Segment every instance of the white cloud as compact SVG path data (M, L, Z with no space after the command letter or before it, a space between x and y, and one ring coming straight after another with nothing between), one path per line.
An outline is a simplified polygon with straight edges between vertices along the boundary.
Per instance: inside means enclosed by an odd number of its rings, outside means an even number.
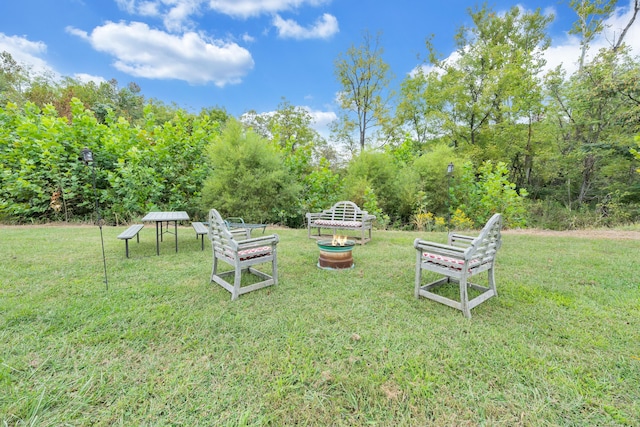
M301 26L296 22L288 19L286 20L278 15L274 16L273 24L278 30L279 37L283 38L306 39L310 39L321 38L325 39L331 37L339 31L337 19L332 15L325 13L316 21L314 25L309 28L305 28Z
M170 31L179 32L190 26L190 21L189 17L197 13L200 6L200 0L182 0L176 2L174 6L164 15L164 23L166 28Z
M77 80L83 83L93 82L97 85L100 85L102 83L106 82L106 79L100 76L96 76L84 73L76 73L73 77Z
M65 29L66 32L72 35L85 39L85 40L90 41L90 38L87 32L70 26L67 26Z
M46 44L40 41L31 41L24 37L10 36L0 33L0 52L5 51L9 53L17 63L26 65L34 72L38 74L50 74L55 72L42 57L46 54L47 48Z
M336 113L332 111L318 111L306 106L300 107L304 109L308 112L312 119L311 127L323 138L328 141L330 138L330 132L329 125L338 118L337 117Z
M578 38L574 36L566 36L561 43L553 44L544 52L544 58L547 62L543 68L543 74L560 66L570 74L576 71L578 67L578 62L580 55L580 43Z
M116 3L120 9L127 11L129 13L136 13L137 8L136 5L136 0L116 0Z
M332 111L320 111L314 110L308 107L302 107L308 112L312 119L314 123L314 127L316 130L320 128L326 128L329 124L337 119L336 113Z
M143 16L148 16L152 17L156 16L160 16L161 14L158 3L151 1L141 2L138 7L137 12Z
M220 13L236 17L245 18L291 10L307 5L312 6L319 6L330 2L332 0L208 0L209 8Z
M166 30L174 32L185 31L194 27L191 17L204 11L209 10L237 18L245 19L266 14L270 14L297 9L306 5L311 6L319 6L330 2L332 0L116 0L118 7L130 14L148 17L162 17Z
M162 18L165 27L168 31L177 32L187 31L195 26L190 17L193 15L198 14L201 6L207 0L115 0L119 8L133 15L138 15L146 17L157 17Z
M135 22L129 23L108 23L96 28L90 34L69 27L68 32L84 38L91 43L94 49L107 53L115 57L114 67L133 76L154 79L174 79L183 80L193 84L205 84L211 82L220 87L237 83L253 68L254 62L249 52L236 44L215 40L210 40L194 32L187 32L179 36L151 28L144 23Z
M252 43L255 41L255 37L252 36L247 33L244 33L242 36L242 40L246 43Z

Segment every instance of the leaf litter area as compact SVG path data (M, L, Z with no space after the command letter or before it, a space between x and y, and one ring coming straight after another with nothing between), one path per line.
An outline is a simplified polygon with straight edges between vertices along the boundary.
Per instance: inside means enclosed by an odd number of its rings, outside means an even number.
M503 230L502 233L509 235L528 235L558 237L594 238L600 238L620 240L640 240L640 231L607 229L592 229L570 230L561 231L537 229L513 229L509 230Z

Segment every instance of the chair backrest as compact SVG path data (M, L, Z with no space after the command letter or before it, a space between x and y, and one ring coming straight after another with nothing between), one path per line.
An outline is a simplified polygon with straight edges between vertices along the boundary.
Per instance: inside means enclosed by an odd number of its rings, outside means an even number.
M222 254L229 254L229 252L233 253L237 251L237 244L232 233L229 230L226 223L216 209L211 209L209 213L209 229L208 234L209 238L212 243L213 251Z
M483 263L486 262L493 261L497 252L501 245L501 238L502 218L501 214L494 214L484 227L478 237L475 238L467 250L471 252L471 258L480 259Z

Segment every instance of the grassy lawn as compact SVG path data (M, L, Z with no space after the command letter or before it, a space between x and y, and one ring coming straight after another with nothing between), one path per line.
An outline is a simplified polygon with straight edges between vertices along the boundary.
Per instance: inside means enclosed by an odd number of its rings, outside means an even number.
M141 230L141 242L130 241L131 259L124 258L124 242L115 238L125 227L104 227L109 289L105 290L99 228L86 226L37 226L31 227L0 227L0 423L11 426L110 425L382 425L601 426L640 426L640 240L505 234L495 270L499 296L479 305L466 320L462 313L432 301L414 299L414 238L445 241L445 233L375 232L372 242L354 249L355 269L329 272L316 267L318 252L315 242L306 238L306 230L266 230L279 233L279 285L244 295L232 303L229 292L209 282L211 251L207 244L203 253L190 227L179 228L180 252L175 254L172 235L162 243L160 256L156 256L153 226Z

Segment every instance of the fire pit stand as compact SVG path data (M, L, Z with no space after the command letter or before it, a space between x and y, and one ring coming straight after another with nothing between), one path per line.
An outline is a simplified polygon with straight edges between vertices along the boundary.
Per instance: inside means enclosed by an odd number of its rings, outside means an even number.
M318 267L324 269L332 270L349 269L354 267L354 264L352 254L352 250L356 242L352 240L346 240L339 244L331 240L319 240L317 242L320 252L318 263Z

